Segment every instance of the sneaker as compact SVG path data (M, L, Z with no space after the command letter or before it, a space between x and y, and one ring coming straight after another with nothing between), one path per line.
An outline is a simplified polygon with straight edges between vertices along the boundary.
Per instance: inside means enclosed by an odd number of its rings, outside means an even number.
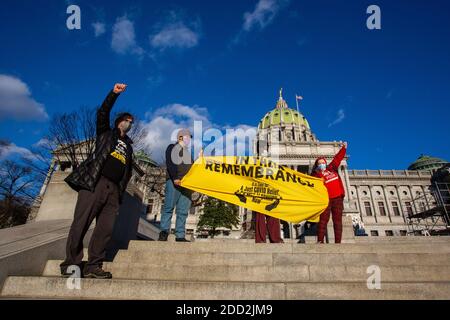
M176 238L175 241L178 242L190 242L190 241L184 238Z
M104 279L110 279L112 278L112 274L110 272L104 271L101 267L97 267L97 268L91 271L85 272L84 277L85 278Z
M158 241L166 241L168 240L168 236L169 236L168 232L164 231L161 231L159 235Z

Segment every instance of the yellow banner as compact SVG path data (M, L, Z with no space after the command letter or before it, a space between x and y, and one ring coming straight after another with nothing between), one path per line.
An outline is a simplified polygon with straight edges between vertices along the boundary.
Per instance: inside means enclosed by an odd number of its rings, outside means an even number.
M318 223L320 215L328 206L328 192L321 179L300 173L287 167L281 166L267 158L261 157L254 157L217 156L213 157L201 157L194 163L189 171L180 182L182 187L255 211L290 222L297 223L306 220Z

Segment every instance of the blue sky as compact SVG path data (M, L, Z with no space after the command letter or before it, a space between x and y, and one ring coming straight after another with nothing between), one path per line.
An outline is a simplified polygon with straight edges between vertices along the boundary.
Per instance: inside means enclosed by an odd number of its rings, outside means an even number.
M120 97L116 108L132 111L154 129L156 136L165 134L178 125L200 118L208 125L222 128L256 126L265 113L275 107L279 88L284 87L284 96L291 108L295 108L295 93L304 96L300 110L307 118L318 139L324 141L343 140L349 143L350 169L404 169L422 153L450 160L450 58L450 3L446 1L323 1L267 0L217 1L103 1L3 0L0 15L0 33L2 41L0 56L0 138L11 141L19 153L24 152L44 136L52 115L58 112L73 111L83 106L98 106L116 81L129 84L127 92ZM77 4L81 10L81 30L67 30L66 24L68 4ZM381 8L381 30L367 30L367 6L375 4Z

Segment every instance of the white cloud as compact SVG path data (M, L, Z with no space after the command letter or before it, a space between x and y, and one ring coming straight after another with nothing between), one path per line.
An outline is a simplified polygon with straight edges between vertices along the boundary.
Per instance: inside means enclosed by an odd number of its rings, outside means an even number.
M161 51L172 48L183 49L192 48L198 45L200 36L200 22L196 21L189 23L183 21L180 13L174 12L170 12L164 23L158 23L155 27L155 33L150 36L150 43L153 48L161 50Z
M140 56L144 55L144 50L136 44L134 23L124 16L117 19L113 27L112 32L113 32L112 36L111 47L116 53L121 54L126 54L131 53Z
M330 127L339 123L343 121L345 117L344 109L339 109L337 115L336 119L327 126Z
M185 26L183 23L180 22L175 24L167 25L161 30L156 34L151 36L150 42L153 47L158 49L163 50L170 48L191 48L197 46L199 41L199 34Z
M94 28L95 36L96 37L98 37L102 35L106 32L106 28L104 23L98 22L94 22L96 23L92 23L92 27Z
M158 162L162 162L165 157L165 150L169 144L176 141L176 133L181 128L189 128L194 136L194 143L199 147L205 132L214 132L214 130L223 133L218 138L216 143L225 147L224 141L226 141L225 130L240 129L244 131L255 128L247 125L226 126L215 124L210 120L207 109L196 106L192 107L176 103L164 106L146 114L147 121L143 123L145 129L146 135L144 139L143 144L150 154L153 159ZM237 146L238 150L244 150L245 143L239 140L233 143ZM194 121L201 121L201 132L197 132L198 127L194 128ZM204 142L207 145L212 142Z
M0 120L7 118L10 118L18 120L35 120L40 121L48 119L48 115L46 112L43 104L39 103L32 98L31 93L27 85L22 81L20 79L13 76L5 75L0 75Z
M33 143L33 147L55 147L55 143L51 141L46 138L41 138L39 141L34 144Z
M0 160L3 160L8 158L13 155L17 155L22 156L29 159L35 159L35 155L29 150L25 148L21 147L18 146L13 143L9 143L1 142L0 145Z
M162 108L157 109L153 115L174 118L179 118L184 119L188 121L192 121L197 120L205 122L209 125L210 123L208 119L207 109L196 106L192 107L176 103L174 104L168 105Z
M255 28L259 28L261 30L271 23L281 9L285 7L289 2L289 0L259 0L252 12L246 12L244 15L244 19L243 30L248 32Z

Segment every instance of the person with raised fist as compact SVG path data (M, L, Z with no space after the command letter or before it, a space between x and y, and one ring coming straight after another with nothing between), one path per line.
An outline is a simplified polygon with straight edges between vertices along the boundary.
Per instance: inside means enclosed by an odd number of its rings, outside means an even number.
M127 185L131 177L133 156L132 141L127 135L133 123L133 116L128 113L121 113L116 118L112 129L110 123L110 116L111 110L118 96L126 90L127 84L116 83L96 113L96 137L95 150L85 161L73 168L72 172L64 181L73 189L79 193L74 213L74 217L67 240L66 249L66 257L60 266L62 276L67 277L73 275L69 271L75 266L81 268L83 256L83 240L93 220L96 219L96 224L91 237L88 250L88 260L82 272L85 278L107 279L112 278L112 274L103 270L103 263L106 252L106 247L112 235L115 220Z
M343 200L345 196L345 191L343 183L338 173L339 167L346 154L347 144L345 141L340 150L334 157L332 161L328 165L325 158L321 157L316 160L312 170L312 176L322 178L327 189L329 197L329 204L326 210L320 215L320 219L317 231L318 243L323 243L325 234L327 229L327 226L331 212L335 237L335 243L341 243L342 233L342 228Z

